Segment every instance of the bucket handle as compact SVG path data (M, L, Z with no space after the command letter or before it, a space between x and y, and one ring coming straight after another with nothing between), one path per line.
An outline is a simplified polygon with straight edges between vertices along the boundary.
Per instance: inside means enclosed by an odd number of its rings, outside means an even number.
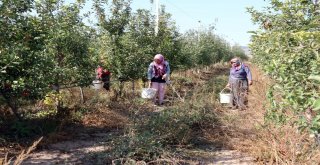
M225 90L228 89L230 90L229 94L230 92L231 94L231 88L230 87L226 87L222 89L220 93L224 93Z
M92 84L102 84L104 82L100 81L93 81Z

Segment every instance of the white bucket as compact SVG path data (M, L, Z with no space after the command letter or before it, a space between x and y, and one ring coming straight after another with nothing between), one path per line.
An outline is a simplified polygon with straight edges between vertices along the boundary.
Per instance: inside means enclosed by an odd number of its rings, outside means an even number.
M156 94L157 90L153 88L142 88L141 97L146 99L150 99L154 98L154 97Z
M224 88L220 93L220 103L221 103L231 104L232 102L233 97L232 99L231 89L230 88ZM225 93L225 90L228 89L229 89L229 93Z
M99 80L93 80L92 82L94 90L95 89L101 89L103 86L103 82Z

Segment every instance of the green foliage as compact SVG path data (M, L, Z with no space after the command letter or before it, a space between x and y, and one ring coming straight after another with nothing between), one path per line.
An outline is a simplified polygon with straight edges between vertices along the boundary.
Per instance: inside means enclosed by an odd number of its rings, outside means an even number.
M45 55L51 63L51 69L48 69L47 76L55 77L50 79L51 83L62 85L76 84L82 86L90 84L92 79L89 75L92 73L93 63L89 53L89 46L91 33L89 28L83 25L80 15L79 15L82 3L77 3L69 5L58 4L63 2L58 1L51 3L41 1L36 4L38 13L41 13L40 18L45 23L42 28L47 31L45 38L46 49L43 51Z
M100 62L105 64L112 71L113 76L124 79L137 79L146 77L146 69L155 54L159 53L163 54L170 63L172 70L176 69L187 68L203 65L207 65L224 60L228 60L233 56L241 56L245 53L238 47L232 49L226 41L214 34L213 28L199 32L192 31L182 36L178 33L177 28L169 13L166 13L164 6L160 12L159 29L157 36L154 31L154 16L147 10L140 9L135 12L131 12L131 8L127 5L131 3L128 1L111 2L109 12L106 12L104 8L108 1L103 2L96 0L94 6L99 18L99 30L97 46ZM115 31L113 26L117 18L117 27L122 31Z
M166 60L170 61L172 67L175 68L179 62L177 56L179 56L179 45L177 40L178 34L174 25L170 19L171 15L162 10L161 16L162 15L159 26L159 31L158 35L155 35L154 30L154 19L150 12L146 10L138 10L131 14L131 9L129 5L130 1L113 2L110 6L110 11L108 17L107 15L103 7L102 7L104 3L96 1L95 5L96 11L100 18L99 23L101 29L101 33L99 35L99 49L100 59L105 62L107 66L112 72L114 76L125 80L132 79L146 78L146 69L155 54L160 53L164 54ZM113 30L114 21L119 19L123 21L117 23L119 29L123 29L121 32Z
M87 76L91 74L92 61L89 55L90 29L84 26L79 15L81 6L81 2L69 5L64 5L63 1L3 1L0 6L0 32L1 36L0 43L0 72L0 91L6 102L11 108L15 114L19 117L18 109L21 104L22 100L36 100L44 97L47 92L51 90L50 87L53 84L58 85L65 85L76 84L82 86L90 84L91 77Z
M100 36L103 38L109 38L108 45L104 44L101 44L101 48L105 50L109 49L108 54L104 55L102 59L106 58L106 63L109 65L110 69L115 76L122 79L127 79L131 78L135 74L131 70L133 65L132 64L136 61L131 59L133 59L135 54L133 54L127 46L127 42L125 39L126 34L125 30L129 22L129 18L131 14L130 1L128 0L123 0L119 1L112 1L110 7L109 16L107 16L103 7L106 2L95 1L95 8L97 13L99 17L99 26L102 32ZM128 43L130 47L132 43Z
M56 121L50 120L45 120L48 118L41 118L41 120L34 122L30 120L18 121L17 120L15 121L10 122L10 125L8 129L4 133L7 138L9 137L18 138L28 138L46 134L50 133L56 130L58 124Z
M241 54L240 49L232 49L226 41L214 34L213 28L199 32L190 32L182 36L178 32L174 21L163 6L160 13L159 30L156 36L154 31L155 19L149 10L143 10L131 11L131 0L121 0L117 1L99 0L94 0L94 8L99 19L96 27L89 27L85 25L80 13L85 1L77 1L73 3L67 4L62 0L13 1L5 0L0 2L0 90L1 102L9 105L18 118L20 115L20 109L26 101L36 101L45 97L54 88L55 92L60 92L61 87L78 86L86 86L90 84L94 76L94 69L98 63L112 72L112 76L123 81L127 80L146 79L146 69L155 54L160 53L169 61L172 69L184 69L203 65L207 65L224 60L228 60L236 54ZM57 109L62 108L62 100L58 100Z
M41 37L40 21L36 18L30 15L29 14L33 7L32 1L3 1L0 6L0 32L1 36L0 43L0 93L5 98L5 102L10 106L14 113L18 116L18 112L17 111L19 100L24 99L32 99L41 97L43 92L42 89L47 87L45 76L46 64L48 63L40 52L44 49L43 40L39 37Z
M80 108L76 110L72 115L73 120L77 121L81 121L81 120L89 111L90 110L84 107L78 107Z
M170 13L166 13L164 6L163 5L160 14L159 26L159 30L157 35L152 38L153 42L151 42L151 46L153 47L153 52L150 57L151 60L155 54L160 53L164 55L166 59L170 62L170 67L171 71L174 71L180 65L184 65L184 63L182 63L181 58L185 58L181 52L181 48L179 39L180 35L177 30L177 28L174 21L171 17L172 17Z
M34 130L34 128L31 128L33 127L23 122L18 121L14 123L13 124L10 129L12 130L10 132L14 133L16 136L21 137L30 137L32 134Z
M285 116L286 111L291 110L298 116L303 112L312 107L316 110L319 97L319 85L315 80L320 74L319 69L320 65L319 50L320 50L319 13L319 5L314 4L313 1L304 1L296 0L283 2L276 0L270 1L271 8L264 12L259 12L250 8L248 10L252 15L252 20L256 23L261 25L261 29L255 32L252 39L251 50L254 56L255 61L262 66L269 76L275 80L276 85L271 88L272 92L270 99L272 107L268 116L275 120L275 118L270 116L278 116L276 121L283 121L288 120ZM319 130L320 128L313 123L310 129ZM318 121L318 115L312 119Z
M214 34L214 28L210 28L198 31L191 30L185 33L181 38L181 62L182 66L187 67L206 66L222 61L226 61L230 60L233 56L238 56L246 59L246 57L243 50L238 46L231 47L224 39Z
M231 52L233 57L238 57L242 59L243 60L247 60L248 58L248 57L245 53L243 49L242 50L241 46L236 44L237 45L232 46L232 52Z
M318 99L314 102L313 107L313 109L317 111L320 110L320 99Z

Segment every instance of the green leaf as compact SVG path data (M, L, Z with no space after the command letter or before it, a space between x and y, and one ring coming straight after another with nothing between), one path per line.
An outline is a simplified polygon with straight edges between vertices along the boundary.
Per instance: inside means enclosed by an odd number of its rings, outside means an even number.
M315 101L313 105L313 109L316 110L320 110L320 99L319 99Z
M318 75L310 75L308 78L308 79L320 81L320 76Z
M253 34L257 34L257 32L255 31L248 31L247 33Z

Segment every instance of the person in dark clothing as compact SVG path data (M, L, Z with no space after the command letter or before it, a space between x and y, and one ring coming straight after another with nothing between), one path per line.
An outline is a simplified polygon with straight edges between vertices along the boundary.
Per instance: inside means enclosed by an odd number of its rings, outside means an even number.
M240 58L232 58L230 62L232 66L230 69L229 81L228 82L227 87L231 88L233 97L232 108L235 109L239 108L242 110L246 109L248 101L247 99L248 93L248 89L249 85L252 85L252 75L249 67L241 62Z
M99 65L97 69L96 70L96 79L100 80L104 83L103 87L107 90L110 90L110 72L106 69L105 69L101 66Z

